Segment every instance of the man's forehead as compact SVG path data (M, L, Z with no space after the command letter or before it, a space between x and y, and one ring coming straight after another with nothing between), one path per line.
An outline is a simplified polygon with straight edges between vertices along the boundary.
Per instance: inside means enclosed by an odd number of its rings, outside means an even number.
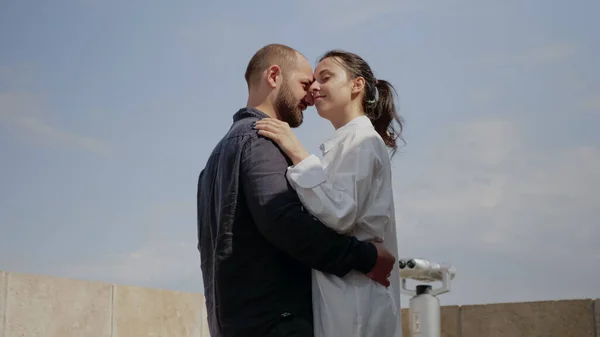
M307 58L302 55L298 55L298 56L296 59L296 64L299 70L304 71L312 72L312 67Z
M295 70L290 73L290 74L295 80L304 81L312 81L314 78L312 71L309 72L301 70L302 69L295 69Z
M302 82L311 82L314 80L313 75L313 71L310 63L303 55L298 53L296 60L296 64L295 69L291 72L293 73L293 77Z
M301 76L303 76L302 80L305 81L313 83L312 82L314 81L314 77L312 73L312 72L308 74L304 74Z
M309 67L308 69L297 69L294 73L295 77L299 80L303 82L312 82L314 81L314 77L312 71L313 70Z

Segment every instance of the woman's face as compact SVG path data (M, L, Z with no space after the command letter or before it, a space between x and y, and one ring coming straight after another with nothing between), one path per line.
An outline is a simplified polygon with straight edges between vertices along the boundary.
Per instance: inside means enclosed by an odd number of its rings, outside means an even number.
M351 80L342 66L335 60L331 58L326 58L320 62L315 69L314 76L315 80L311 86L310 91L313 97L315 107L321 117L331 120L333 111L342 111L352 100L355 95L354 81Z

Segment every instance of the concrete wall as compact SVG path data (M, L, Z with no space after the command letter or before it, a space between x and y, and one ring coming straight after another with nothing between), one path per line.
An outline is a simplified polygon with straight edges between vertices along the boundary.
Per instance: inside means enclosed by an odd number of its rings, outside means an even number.
M43 276L0 272L0 337L209 337L202 294L178 292ZM600 337L600 300L576 300L457 306L442 306L442 336L451 337ZM403 309L404 335L408 337L408 311Z

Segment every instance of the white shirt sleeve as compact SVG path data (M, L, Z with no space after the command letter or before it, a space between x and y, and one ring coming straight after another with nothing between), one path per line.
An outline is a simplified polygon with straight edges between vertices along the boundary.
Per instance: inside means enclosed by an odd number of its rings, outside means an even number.
M319 158L315 155L311 155L296 165L288 168L287 173L288 180L294 188L304 206L317 218L329 227L341 233L346 233L353 228L357 217L372 183L375 172L377 161L376 152L368 139L363 139L359 141L351 141L343 145L345 148L339 157L334 158L336 170L335 174L329 179Z

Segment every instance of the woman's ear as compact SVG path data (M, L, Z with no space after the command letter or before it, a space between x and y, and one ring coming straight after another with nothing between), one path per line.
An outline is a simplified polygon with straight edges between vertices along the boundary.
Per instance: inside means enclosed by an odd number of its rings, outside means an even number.
M352 85L352 92L353 94L357 94L361 92L364 89L365 85L365 79L362 77L358 77L354 79Z

